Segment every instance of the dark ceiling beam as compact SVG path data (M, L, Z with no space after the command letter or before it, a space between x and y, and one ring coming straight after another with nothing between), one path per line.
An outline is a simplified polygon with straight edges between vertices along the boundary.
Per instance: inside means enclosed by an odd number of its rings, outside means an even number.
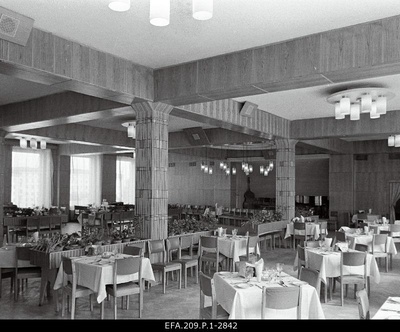
M240 144L244 142L255 142L259 140L259 138L252 136L229 130L221 128L213 128L209 129L202 129L210 142L209 146L221 146L225 144ZM170 132L169 135L168 146L169 150L176 149L192 148L196 148L197 146L192 145L188 139L186 133L182 132Z
M72 92L64 92L27 101L0 106L0 127L8 132L12 132L52 126L79 122L111 117L115 115L129 114L134 115L134 112L131 106L107 100Z
M328 139L318 139L312 140L300 141L296 144L296 148L298 146L305 145L310 147L319 149L323 152L327 153L340 154L348 154L353 152L353 143L349 142L339 139L333 138Z
M379 20L319 33L278 43L208 58L155 70L154 75L154 100L167 103L176 106L229 98L315 86L326 85L380 76L400 74L400 15Z
M91 146L101 145L113 147L118 149L135 148L135 140L128 137L125 131L105 129L79 124L70 124L66 125L58 125L50 127L38 128L36 129L23 131L18 133L22 136L30 137L32 136L46 138L57 141L73 143L78 143L86 145L93 145Z
M275 115L258 109L254 109L252 116L242 116L240 112L244 104L230 99L224 99L222 100L179 106L172 109L171 114L175 116L191 120L205 123L222 128L267 140L275 138L285 138L289 137L290 129L290 121L281 117Z
M329 118L322 118L299 120L291 121L290 130L290 138L294 139L305 140L324 138L362 137L361 136L369 135L388 135L400 132L400 112L396 111L389 111L378 119L371 119L367 113L361 114L360 120L354 121L351 120L347 117L341 120L337 120L333 117Z
M129 105L135 97L153 101L153 70L144 66L136 64L124 59L94 49L41 30L33 28L27 43L25 47L4 40L0 40L0 73L26 80L47 85L54 85L61 89L69 90L124 103Z

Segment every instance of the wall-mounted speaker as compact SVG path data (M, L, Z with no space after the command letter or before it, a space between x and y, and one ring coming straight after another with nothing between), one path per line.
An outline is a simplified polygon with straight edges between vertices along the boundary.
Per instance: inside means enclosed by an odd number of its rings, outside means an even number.
M26 46L28 40L32 29L33 28L34 20L28 17L9 10L2 7L0 7L0 38L19 45Z
M191 145L195 146L210 145L210 142L204 130L200 127L194 127L190 128L183 129L183 130L186 134L189 141Z
M253 114L254 110L258 108L258 105L250 102L248 101L246 101L240 111L240 115L248 117L251 117Z

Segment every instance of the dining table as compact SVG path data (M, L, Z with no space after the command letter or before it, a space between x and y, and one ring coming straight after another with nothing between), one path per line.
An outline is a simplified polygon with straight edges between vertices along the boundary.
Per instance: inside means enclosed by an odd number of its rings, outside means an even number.
M317 240L320 236L320 223L316 222L306 222L310 232L315 240ZM287 224L284 238L290 238L293 234L294 236L294 224L295 223L291 222ZM300 230L297 232L301 235L304 235L305 230ZM328 230L326 230L326 235L328 234Z
M247 251L247 236L235 235L236 236L230 235L223 236L219 236L218 239L219 252L225 256L229 259L230 268L231 272L235 270L235 262L241 261L240 260L239 256L246 255ZM256 248L256 253L260 256L260 249L258 244Z
M329 285L329 298L332 299L332 291L333 279L340 276L340 264L341 254L339 250L337 251L332 250L332 247L319 247L315 248L305 247L306 261L306 267L320 271L320 276L321 280L325 285ZM378 265L374 256L368 253L366 262L367 276L371 278L375 284L379 284L380 280L380 274ZM344 267L344 274L351 272L352 273L356 273L359 268L361 275L363 272L363 267L350 267L351 271L348 270L349 268ZM296 254L293 269L297 271L298 265L298 255ZM349 248L344 250L356 251L353 249Z
M229 319L261 319L261 315L262 291L263 287L300 287L300 319L324 319L325 317L316 289L312 286L305 282L302 282L296 278L282 271L281 276L271 281L257 281L257 277L252 277L247 281L237 272L222 271L214 274L214 283L217 303L223 307L229 314ZM286 317L276 309L276 319L282 319Z
M97 302L100 303L106 298L106 285L113 284L113 264L116 259L120 259L131 256L126 254L118 253L104 259L102 255L85 256L71 257L75 263L77 282L78 285L84 286L96 292L97 296ZM155 281L154 274L151 265L150 259L142 256L141 273L142 279L154 284ZM63 285L63 265L61 262L54 285L54 290L62 289ZM127 276L120 276L117 283L129 282L127 281L137 280L137 275L131 275Z
M400 319L400 297L397 297L389 296L386 300L371 319Z

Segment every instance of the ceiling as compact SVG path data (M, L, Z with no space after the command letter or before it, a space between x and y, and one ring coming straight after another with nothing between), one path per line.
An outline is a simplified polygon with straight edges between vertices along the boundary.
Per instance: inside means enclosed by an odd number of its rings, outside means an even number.
M256 0L215 0L213 19L206 21L197 21L191 17L191 0L172 0L170 23L167 27L154 27L149 22L149 0L131 0L131 9L126 12L113 12L107 6L109 0L0 0L0 6L34 19L34 27L151 68L159 68L278 42L325 31L375 20L400 14L400 5L398 0L324 0L292 0L278 1ZM386 87L397 96L388 102L388 111L400 110L400 75L394 75L365 80L336 84L327 81L327 85L236 98L237 101L249 101L257 104L260 109L290 120L326 117L334 117L334 108L326 102L326 97L332 92L353 87L366 86ZM56 88L21 80L0 74L0 105L31 99L59 92ZM122 117L87 122L88 125L119 130L126 130L120 124L128 119ZM178 131L183 128L201 126L208 129L212 126L175 117L169 123L169 132ZM357 137L357 139L384 139L385 137L371 137Z

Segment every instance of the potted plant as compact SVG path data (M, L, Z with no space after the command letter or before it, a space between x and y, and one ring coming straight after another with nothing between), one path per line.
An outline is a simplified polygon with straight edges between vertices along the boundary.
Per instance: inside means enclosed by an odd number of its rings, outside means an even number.
M116 229L113 229L112 234L111 232L112 238L112 243L121 243L122 241L122 235L120 231Z

